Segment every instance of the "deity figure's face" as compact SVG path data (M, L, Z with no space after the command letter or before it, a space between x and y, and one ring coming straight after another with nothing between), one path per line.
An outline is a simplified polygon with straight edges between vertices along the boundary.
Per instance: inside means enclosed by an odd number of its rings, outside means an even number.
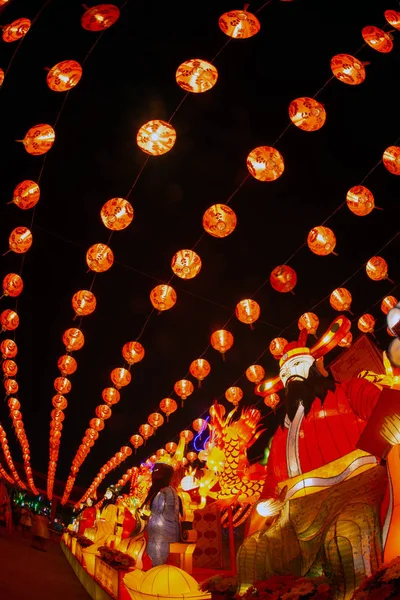
M286 361L280 370L280 377L285 387L290 381L295 380L304 380L308 378L310 369L315 360L311 355L304 354L306 355L300 355L294 356Z

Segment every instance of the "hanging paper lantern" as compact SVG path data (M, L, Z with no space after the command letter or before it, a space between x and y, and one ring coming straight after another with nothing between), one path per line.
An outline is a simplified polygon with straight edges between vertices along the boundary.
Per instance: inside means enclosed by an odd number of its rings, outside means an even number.
M364 66L360 61L351 55L343 54L337 54L331 60L330 65L333 75L340 81L349 85L356 85L360 84L365 80L366 74Z
M126 369L121 367L113 369L110 376L113 383L117 389L128 385L131 381L131 373Z
M387 296L382 300L381 307L382 312L386 315L387 315L390 310L394 308L398 304L398 300L393 296Z
M259 21L255 15L245 10L234 10L223 14L218 21L220 29L228 36L235 39L246 39L252 37L258 33L261 26Z
M191 463L193 463L197 458L197 453L193 451L190 451L186 456L187 460Z
M202 93L211 89L217 81L218 77L218 70L210 63L200 59L190 59L181 64L176 71L176 81L179 86L188 92L197 93Z
M191 279L195 277L201 270L202 264L201 260L198 254L192 250L179 250L173 257L171 263L171 267L174 274L182 279Z
M40 190L39 185L35 182L31 180L25 180L19 184L18 184L14 190L12 202L17 205L20 209L25 210L33 208L36 205L40 198Z
M57 409L53 409L51 412L51 418L55 420L62 421L64 421L65 417L64 412L61 410Z
M212 418L214 418L218 415L222 418L223 418L226 412L225 408L223 405L219 404L214 404L209 408L209 413Z
M20 408L20 403L16 398L10 397L8 400L8 407L12 410L19 410Z
M243 397L243 391L240 387L234 386L232 386L226 390L225 395L226 399L230 402L235 406L237 406L240 401Z
M15 297L19 296L23 289L23 282L21 276L15 273L10 273L4 277L2 285L3 289L3 294L6 296Z
M307 243L310 250L314 253L320 256L326 256L333 252L336 245L336 238L332 230L323 226L319 226L312 229L309 233L307 239Z
M349 311L352 301L352 296L350 292L345 288L337 288L331 293L330 298L331 307L340 312L343 311Z
M232 334L227 330L221 329L216 331L212 333L210 340L212 347L223 355L233 346L234 342L234 338Z
M282 357L284 353L284 350L288 342L286 339L281 337L278 337L273 339L270 343L269 348L271 355L278 359Z
M384 151L383 158L383 163L386 169L391 173L395 175L400 175L400 146L390 146Z
M323 105L314 99L306 97L301 97L292 101L289 106L289 116L293 124L297 127L305 131L311 132L312 131L316 131L322 128L326 120L326 112Z
M127 200L120 198L113 198L105 203L102 208L100 214L103 224L109 229L115 231L119 231L124 229L129 226L133 219L134 215L134 211L132 205Z
M72 385L70 381L65 377L59 377L55 379L54 384L55 391L63 395L69 393L72 387Z
M124 457L128 457L132 455L132 449L128 446L122 446L120 450Z
M177 410L178 406L175 400L171 398L165 398L160 402L159 406L161 410L166 416L168 421L169 416Z
M39 124L28 130L23 140L21 140L27 153L36 156L47 153L53 145L55 140L55 134L54 130L50 125L44 124Z
M377 27L373 26L367 26L362 29L362 36L365 42L372 48L381 53L389 53L393 48L393 42L389 34L385 32Z
M180 432L180 437L185 439L186 444L193 440L194 436L193 432L189 430L184 430Z
M19 324L19 317L15 310L7 309L2 312L0 316L0 320L2 327L2 331L6 330L11 331L15 330Z
M91 428L98 432L103 430L105 425L104 426L104 421L100 418L94 418L90 420L89 424L90 428Z
M62 375L65 376L73 374L76 371L77 367L77 363L75 359L71 356L69 355L64 355L59 358L57 365Z
M62 340L66 347L66 351L69 352L76 351L80 350L83 346L85 341L84 336L81 330L77 328L70 328L64 332Z
M97 243L90 247L86 255L86 261L89 268L91 270L98 273L104 272L111 268L113 264L114 260L114 256L112 250L106 245L101 243Z
M96 298L92 292L87 290L80 290L73 295L72 302L72 307L75 312L76 316L86 316L94 312L96 305Z
M164 448L160 448L162 449L157 450L156 454L156 458L159 460L160 459L167 454L167 452Z
M203 432L207 425L207 421L201 418L197 418L199 419L195 419L192 424L193 429L198 433Z
M343 338L339 343L339 347L349 348L350 347L352 343L353 337L352 333L349 331Z
M346 199L347 205L351 212L358 216L365 216L371 213L375 206L374 197L371 191L364 186L354 186L347 192Z
M364 333L373 333L376 321L372 315L368 313L366 313L360 317L357 324L360 331Z
M241 301L236 305L235 314L239 321L246 324L251 324L258 320L260 313L260 307L258 303L254 300L250 299L246 299Z
M176 131L170 124L162 120L151 120L143 125L138 131L136 140L137 144L142 151L153 156L159 156L165 154L173 148L176 140Z
M279 395L277 393L273 393L269 395L267 395L264 399L264 401L265 405L273 410L277 407L280 401Z
M130 439L130 442L135 449L135 450L139 447L143 445L144 441L142 437L138 434L134 434Z
M400 12L397 12L393 10L386 10L384 14L385 18L389 24L393 27L398 30L400 30Z
M319 324L319 318L314 313L310 312L306 312L299 318L298 322L298 326L299 330L306 329L308 334L315 335L317 331Z
M397 306L389 311L387 317L387 324L389 329L395 336L399 337L400 335L400 306Z
M102 392L102 397L105 403L109 405L113 405L119 402L120 398L120 392L116 389L112 387L107 387L109 388L105 388Z
M174 442L168 442L165 447L166 451L170 454L174 454L177 448L177 444Z
M14 340L8 339L3 339L0 345L0 350L3 359L12 358L13 358L17 355L18 351L17 345Z
M10 24L2 27L2 37L4 42L10 43L16 41L24 37L29 30L31 26L31 21L26 18L21 18L14 21Z
M112 409L106 404L102 404L104 405L98 405L95 410L95 412L96 416L100 419L105 420L111 417L112 415Z
M246 373L245 373L247 378L250 382L258 384L260 382L261 382L265 375L265 371L263 367L261 365L255 364L256 365L252 365L246 369Z
M90 8L85 12L81 19L81 25L85 30L97 32L102 31L112 26L118 20L120 13L118 7L111 4L101 4Z
M152 289L150 293L150 300L154 308L159 311L163 311L171 309L175 304L177 300L177 295L174 289L170 286L166 284L161 284Z
M48 86L52 91L59 92L67 92L78 84L82 76L82 67L77 61L71 60L67 60L59 63L49 70L46 80Z
M163 425L164 421L164 417L159 413L155 412L156 413L151 413L148 418L148 422L153 428L155 432L159 427Z
M54 408L60 410L64 410L68 407L68 403L67 399L63 396L59 394L56 395L52 397L52 404Z
M190 380L182 379L175 383L174 388L175 393L180 397L183 402L189 396L193 393L194 389L194 387L191 381Z
M190 374L200 382L204 380L209 374L211 370L211 365L205 358L200 358L193 361L190 366L189 370Z
M147 424L142 424L139 428L139 432L142 437L146 440L153 435L154 431L153 427L150 424L146 423Z
M286 293L292 291L296 285L297 281L297 275L294 269L286 265L281 265L274 268L270 276L270 283L273 289L281 293Z
M11 359L7 359L3 361L2 366L3 373L5 377L14 377L16 376L18 371L18 367L15 361Z
M3 84L5 76L5 74L3 70L3 69L0 68L0 87Z
M32 244L33 239L31 231L25 227L16 227L11 233L9 237L9 246L10 250L18 254L26 253L30 248Z
M236 227L237 223L237 218L235 213L229 206L222 204L214 204L204 212L202 224L205 231L214 237L221 238L226 237L232 233Z
M4 382L4 386L6 394L7 395L13 395L17 393L19 388L17 381L14 379L6 379Z
M127 342L122 349L122 355L126 362L130 365L140 362L144 358L145 352L144 347L138 342Z
M382 257L378 256L374 256L367 262L366 267L366 273L372 280L377 281L385 280L388 276L388 266L386 261Z
M247 158L246 164L251 175L259 181L273 181L279 178L282 174L284 170L284 161L282 155L274 148L267 146L260 146L251 151Z

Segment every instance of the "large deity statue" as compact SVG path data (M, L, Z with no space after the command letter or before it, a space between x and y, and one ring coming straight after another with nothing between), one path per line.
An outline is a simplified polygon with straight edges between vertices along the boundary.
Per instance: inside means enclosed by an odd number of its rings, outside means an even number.
M356 447L361 435L381 394L381 389L366 379L358 378L338 384L329 378L318 360L338 343L349 330L350 322L340 315L320 340L310 350L306 345L306 338L302 331L298 341L287 345L281 358L279 377L259 384L255 392L264 396L285 388L285 409L281 424L272 439L264 488L250 519L248 537L238 551L238 576L242 592L254 582L265 579L274 574L292 574L298 576L325 574L332 578L337 599L348 600L365 577L371 575L380 565L388 535L392 509L388 492L387 469L380 459Z

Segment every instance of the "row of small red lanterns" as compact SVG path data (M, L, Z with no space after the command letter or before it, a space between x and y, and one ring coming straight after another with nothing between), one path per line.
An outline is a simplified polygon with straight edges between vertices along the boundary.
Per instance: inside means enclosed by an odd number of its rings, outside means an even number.
M26 490L27 487L22 480L21 480L13 462L11 455L5 430L0 423L0 443L2 447L3 453L9 469L11 473L13 480L21 489Z

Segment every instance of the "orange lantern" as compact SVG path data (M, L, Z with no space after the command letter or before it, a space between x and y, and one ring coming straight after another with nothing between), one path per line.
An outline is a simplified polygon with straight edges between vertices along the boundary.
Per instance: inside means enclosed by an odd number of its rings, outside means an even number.
M20 254L27 252L30 248L33 240L31 231L25 227L16 227L11 233L9 237L9 245L10 251Z
M393 42L389 34L375 26L367 26L362 29L362 36L365 42L372 48L381 53L389 53L393 48Z
M189 430L184 430L180 432L180 437L185 439L185 443L187 444L191 441L193 440L194 436L193 432Z
M273 181L279 178L282 174L284 170L284 161L282 155L274 148L267 146L261 146L252 150L248 156L246 162L248 170L253 177L260 181Z
M189 380L183 379L175 383L174 388L175 393L181 398L182 402L189 396L193 393L194 389L194 387L191 381Z
M3 285L3 292L5 296L15 297L19 296L23 289L23 283L22 279L20 275L14 273L10 273L4 277L2 287Z
M14 379L6 379L4 382L4 386L6 394L7 395L13 395L17 393L18 392L19 386L16 380Z
M336 238L332 230L323 226L319 226L314 228L310 231L308 235L307 242L309 249L314 253L320 256L326 256L331 253L332 253L336 245Z
M142 424L139 428L139 432L142 437L143 437L145 441L150 437L153 435L154 431L153 427L150 424L146 423L147 424Z
M52 397L52 404L54 408L60 410L64 410L68 407L68 403L67 399L63 396L59 394L56 395Z
M3 359L12 358L13 358L17 355L18 351L17 345L14 340L8 339L3 339L0 345L0 350Z
M121 367L113 369L110 376L113 383L117 389L128 385L131 381L131 373L126 369Z
M90 439L97 440L99 436L99 434L96 430L89 428L85 430L85 436L89 438Z
M233 346L234 342L234 338L232 334L228 331L224 329L214 331L212 334L210 340L210 342L213 348L222 354L223 358L226 352Z
M188 92L197 93L202 93L211 89L217 81L218 77L218 70L210 63L200 59L190 59L181 64L176 71L176 81L179 86Z
M134 434L130 439L130 442L135 449L135 450L142 445L143 445L144 441L142 437L138 434Z
M103 224L109 229L115 231L119 231L124 229L129 226L133 219L134 215L134 211L132 205L127 200L120 198L113 198L105 203L102 208L100 214Z
M400 175L400 146L390 146L384 151L383 158L383 163L386 169L391 173L395 175Z
M14 311L10 309L7 309L2 312L0 316L0 320L2 327L2 331L6 330L9 331L15 330L19 324L19 318L18 314Z
M373 333L376 321L374 317L371 314L367 313L360 317L357 324L360 331L364 333Z
M281 337L278 337L273 339L270 343L269 348L271 354L277 359L282 357L284 352L284 350L288 342L286 339Z
M330 65L333 75L340 81L349 85L356 85L360 84L365 80L366 74L363 63L351 55L343 54L337 54L331 60Z
M112 250L106 245L101 243L97 243L90 247L86 255L86 261L89 268L91 270L98 273L104 272L111 268L113 264L114 260L114 256Z
M246 299L239 302L236 306L235 312L236 316L240 322L250 325L259 319L260 313L260 307L258 303L254 300L250 299Z
M61 410L57 409L53 409L51 412L51 418L55 420L62 421L64 421L65 417L64 412Z
M281 293L291 292L297 284L297 275L294 269L286 265L281 265L274 268L270 276L270 283L273 289Z
M331 293L330 298L331 307L340 312L343 311L349 311L352 301L352 296L350 292L345 288L337 288Z
M243 391L240 387L232 386L226 390L225 395L226 399L230 402L235 406L237 406L240 401L243 397Z
M264 401L265 405L273 410L277 407L280 401L279 395L276 393L272 393L274 394L267 395L264 399Z
M3 70L4 69L0 69L0 87L3 84L5 76L5 74Z
M326 112L323 105L314 99L306 97L301 97L292 101L289 106L289 116L293 124L304 131L315 131L321 129L326 120Z
M256 16L246 10L234 10L223 14L218 21L220 29L228 36L235 39L246 39L252 37L258 33L261 26L259 21ZM245 8L247 8L246 4Z
M132 365L139 362L144 358L145 352L144 347L138 342L127 342L122 349L122 355L123 357L129 365Z
M222 204L215 204L208 208L204 213L202 222L204 230L214 237L221 238L226 237L232 233L236 227L237 223L237 218L235 213L229 206Z
M382 300L381 307L382 312L386 315L387 315L389 311L393 308L395 308L398 303L398 300L393 296L387 296Z
M83 346L85 341L84 336L81 330L77 328L70 328L64 332L62 340L66 348L66 352L71 352L80 350Z
M155 412L156 413L151 413L148 418L148 422L153 428L155 432L159 427L163 425L164 421L164 417L159 413Z
M86 316L94 312L96 305L96 298L92 292L87 290L80 290L73 295L72 302L72 307L75 312L76 316Z
M96 416L100 419L106 420L112 416L112 409L106 404L102 404L104 405L98 405L95 410L95 412Z
M23 140L17 140L22 142L27 153L36 156L47 153L53 145L55 140L55 131L49 124L39 124L29 129Z
M358 216L365 216L371 213L375 206L373 193L365 187L365 186L353 186L347 193L346 198L347 205L351 212Z
M265 375L265 371L263 367L261 365L255 364L256 365L252 365L246 369L246 376L249 381L257 384L261 382Z
M113 405L119 402L120 398L120 394L118 390L112 387L107 387L109 388L105 388L102 392L102 397L105 403L109 405Z
M14 190L12 202L22 209L25 210L33 208L36 205L40 198L40 189L38 184L33 181L29 180L25 180L17 185Z
M201 270L202 264L201 260L198 254L192 250L179 250L173 257L171 263L171 267L174 274L182 279L191 279L195 277Z
M400 30L400 12L397 12L393 10L386 10L384 14L385 18L390 25L396 29Z
M215 418L217 414L222 417L225 415L226 411L224 406L220 404L214 404L210 407L209 412L210 416L213 418Z
M104 428L104 423L103 419L99 418L94 418L90 420L89 424L90 428L91 428L98 432L103 430Z
M31 21L26 18L21 18L14 21L10 24L2 27L2 35L3 41L9 43L17 41L26 35L29 30L31 26Z
M177 295L174 289L170 286L166 284L161 284L152 289L150 293L150 300L154 308L160 312L171 309L175 304L177 300Z
M77 61L71 60L67 60L59 63L49 70L46 80L48 86L52 91L59 92L67 92L78 84L82 76L82 67Z
M197 453L193 451L190 451L186 456L187 460L191 463L193 463L197 458Z
M352 333L349 331L339 343L338 345L341 347L348 348L351 346L353 338Z
M165 447L166 451L170 454L174 454L177 448L177 444L173 442L168 442Z
M142 151L153 156L159 156L165 154L173 148L176 140L176 131L170 124L162 120L151 120L143 125L138 131L136 140L137 144Z
M65 377L59 377L55 379L54 384L55 391L63 395L69 393L71 390L72 385L70 381Z
M382 257L378 256L374 256L367 262L366 267L366 272L368 277L375 281L380 281L388 278L388 266L386 261Z
M5 377L14 377L16 376L18 371L18 367L15 361L11 359L7 359L3 361L2 366L3 373Z
M306 329L308 334L315 335L317 331L319 324L319 318L314 313L310 312L306 312L299 318L298 325L299 330Z
M87 9L81 19L81 25L86 30L94 32L102 31L112 26L118 19L120 15L120 12L117 6L110 4L101 4Z
M132 449L128 446L122 446L120 450L120 452L124 455L122 456L128 457L132 455Z
M75 359L71 356L67 355L62 355L59 359L57 363L59 369L62 375L65 376L73 374L76 371L77 367L77 363Z
M211 365L205 358L200 358L193 361L189 367L189 371L192 376L197 379L199 383L199 388L201 383L209 374L211 370Z
M176 411L178 406L175 400L171 398L165 398L160 402L159 406L162 412L166 415L167 421L168 421L169 416Z
M163 448L162 448L158 450L157 449L156 456L158 460L167 454L167 451Z
M8 400L8 407L12 410L19 410L20 408L20 403L16 398L10 397Z
M202 432L207 426L207 421L201 418L197 418L199 419L195 419L192 424L193 429L198 433Z

